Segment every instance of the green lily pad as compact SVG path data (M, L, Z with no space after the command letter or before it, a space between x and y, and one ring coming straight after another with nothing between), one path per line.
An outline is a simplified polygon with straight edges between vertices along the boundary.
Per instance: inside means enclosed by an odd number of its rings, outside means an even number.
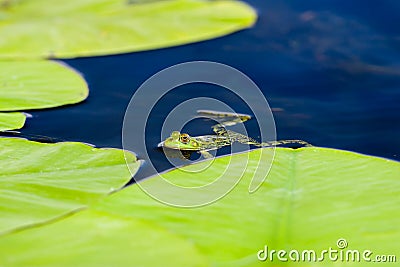
M149 198L137 185L129 187L105 200L94 208L101 211L148 221L184 237L195 244L202 253L207 256L212 266L263 266L267 262L260 262L255 254L267 244L270 250L313 249L321 251L330 247L338 249L336 243L338 239L345 238L349 245L349 249L370 250L377 254L396 254L400 248L398 241L400 236L398 209L400 205L400 163L393 161L344 151L314 147L294 150L281 148L277 148L272 168L266 180L256 193L248 194L248 188L262 150L254 150L249 153L233 155L238 159L249 162L243 178L233 191L214 204L196 209L186 209L169 207ZM164 179L187 186L202 186L209 177L217 177L229 162L231 157L217 158L213 164L202 172L190 172L199 169L196 165L187 166L184 171L174 170L163 175ZM143 182L152 184L158 176ZM327 259L323 265L336 265ZM361 262L356 266L364 266L366 262ZM301 266L315 266L311 263ZM296 261L292 266L298 266Z
M88 210L52 224L0 237L0 257L7 266L24 266L28 265L51 266L58 264L81 266L91 266L108 265L115 257L119 266L182 266L203 265L206 258L208 266L282 266L338 266L347 265L339 260L333 262L326 256L323 262L281 262L275 257L272 262L268 259L264 262L257 259L258 252L268 246L268 250L314 250L318 253L329 248L340 250L337 245L338 239L346 239L348 246L344 250L372 250L372 256L396 254L399 250L400 220L398 213L400 189L400 163L384 159L338 150L312 147L294 150L277 147L273 166L266 180L255 193L249 195L248 186L259 163L260 153L269 149L257 150L231 156L248 162L242 180L230 193L214 204L193 209L184 209L164 205L151 198L136 185L132 185L92 206ZM171 181L193 186L203 184L202 179L213 177L230 162L230 157L216 158L212 165L200 172L189 172L199 168L195 164L185 168L186 172L175 170L166 173L162 176ZM180 256L176 256L182 248L182 239L200 254L198 258L183 250ZM358 262L351 262L348 266L365 266L365 260ZM175 260L191 260L189 265L175 264ZM148 183L161 178L157 176L142 182ZM158 253L169 255L156 260ZM178 240L162 234L169 233L175 236ZM153 256L147 255L149 248L154 252ZM156 235L160 240L154 241Z
M66 58L112 54L147 50L184 44L213 38L228 34L250 26L256 21L256 12L246 4L236 1L175 0L165 1L152 1L139 3L127 0L71 0L61 5L49 0L36 0L34 1L7 1L9 5L0 5L0 58Z
M77 103L84 100L88 95L88 88L86 83L78 73L62 64L55 61L0 61L0 111L9 111L46 108L55 107L63 105Z
M13 130L22 128L25 123L26 118L25 114L16 112L8 113L1 113L0 111L0 131Z
M58 266L63 267L78 266L87 267L110 266L178 266L197 267L208 266L205 259L194 245L190 243L185 239L153 224L144 221L92 211L86 211L78 213L67 219L39 228L35 228L5 236L0 238L0 247L6 250L0 250L1 264L5 266ZM35 247L43 247L47 244L49 246L39 252Z
M51 144L39 143L17 138L0 138L0 167L1 171L0 178L0 235L8 232L53 220L65 215L83 208L89 204L120 188L129 181L131 175L125 161L124 155L130 165L131 170L135 170L139 167L139 163L133 154L115 149L99 149L80 143L66 142Z

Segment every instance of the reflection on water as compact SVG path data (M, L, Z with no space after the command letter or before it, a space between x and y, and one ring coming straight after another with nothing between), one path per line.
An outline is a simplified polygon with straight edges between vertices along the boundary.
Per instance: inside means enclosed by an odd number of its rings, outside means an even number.
M350 150L399 160L400 142L398 137L400 130L400 30L400 1L382 0L377 6L361 0L346 1L342 0L328 1L280 1L248 0L257 10L260 19L253 28L221 38L189 45L146 52L115 56L67 60L66 62L84 74L90 86L91 95L84 104L56 109L32 112L34 119L29 120L23 132L52 136L67 140L79 140L103 147L121 147L121 127L125 109L131 96L139 85L152 75L162 69L181 62L197 60L210 60L230 65L242 71L255 81L262 90L274 112L277 128L278 139L303 139L315 145ZM164 156L156 147L160 139L159 127L165 115L162 108L153 114L146 140L153 161L162 169L168 168ZM207 96L211 94L234 105L240 113L247 113L246 107L217 90L204 88L173 96L177 100L191 98L193 92ZM210 125L203 121L190 128L192 136L211 133ZM246 126L252 136L257 136L256 124L250 120ZM138 177L147 177L145 164ZM143 151L136 151L139 156Z

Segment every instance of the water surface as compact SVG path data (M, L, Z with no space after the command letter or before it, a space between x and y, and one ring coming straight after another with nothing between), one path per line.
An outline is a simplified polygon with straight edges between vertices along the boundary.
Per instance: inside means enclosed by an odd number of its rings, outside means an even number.
M342 149L399 160L400 142L400 39L400 2L396 0L382 0L375 3L357 0L349 1L321 1L311 0L306 2L249 0L250 4L257 10L259 17L257 24L252 28L221 38L182 46L151 51L112 56L64 60L71 66L83 74L90 87L90 96L83 104L32 112L33 117L28 122L22 133L45 135L67 140L91 143L99 147L121 147L121 130L124 113L131 97L140 84L157 72L172 65L188 61L203 60L220 62L239 69L256 82L274 110L278 139L302 139L318 146ZM212 87L202 86L201 88L193 87L178 91L154 111L149 122L146 140L152 161L162 170L170 167L163 155L155 147L160 140L160 127L166 114L177 102L199 96L215 97L235 107L238 112L248 113L247 107L229 95ZM210 122L198 120L187 126L193 135L211 133ZM256 122L248 122L249 135L257 136ZM153 174L145 166L138 173L139 179ZM140 157L143 151L135 151Z

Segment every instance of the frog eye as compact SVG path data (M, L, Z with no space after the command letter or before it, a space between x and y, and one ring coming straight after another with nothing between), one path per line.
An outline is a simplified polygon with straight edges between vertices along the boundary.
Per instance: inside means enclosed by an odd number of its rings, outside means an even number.
M190 138L188 134L181 134L180 137L180 142L185 143L183 144L187 144L188 143Z

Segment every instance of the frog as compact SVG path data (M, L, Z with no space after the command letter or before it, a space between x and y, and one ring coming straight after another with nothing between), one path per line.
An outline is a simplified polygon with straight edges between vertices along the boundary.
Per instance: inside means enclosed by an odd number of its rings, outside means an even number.
M198 136L191 136L187 133L182 133L178 131L173 131L170 136L158 144L159 149L161 147L173 150L178 150L184 153L186 159L189 151L189 155L194 152L200 153L205 159L214 157L209 151L216 150L222 147L231 145L235 142L251 145L258 147L273 147L288 144L295 144L303 146L313 146L304 140L284 140L264 142L259 142L252 138L240 133L225 128L239 123L243 123L251 119L251 115L216 111L208 110L198 110L196 114L211 117L217 118L221 121L211 127L215 134Z

